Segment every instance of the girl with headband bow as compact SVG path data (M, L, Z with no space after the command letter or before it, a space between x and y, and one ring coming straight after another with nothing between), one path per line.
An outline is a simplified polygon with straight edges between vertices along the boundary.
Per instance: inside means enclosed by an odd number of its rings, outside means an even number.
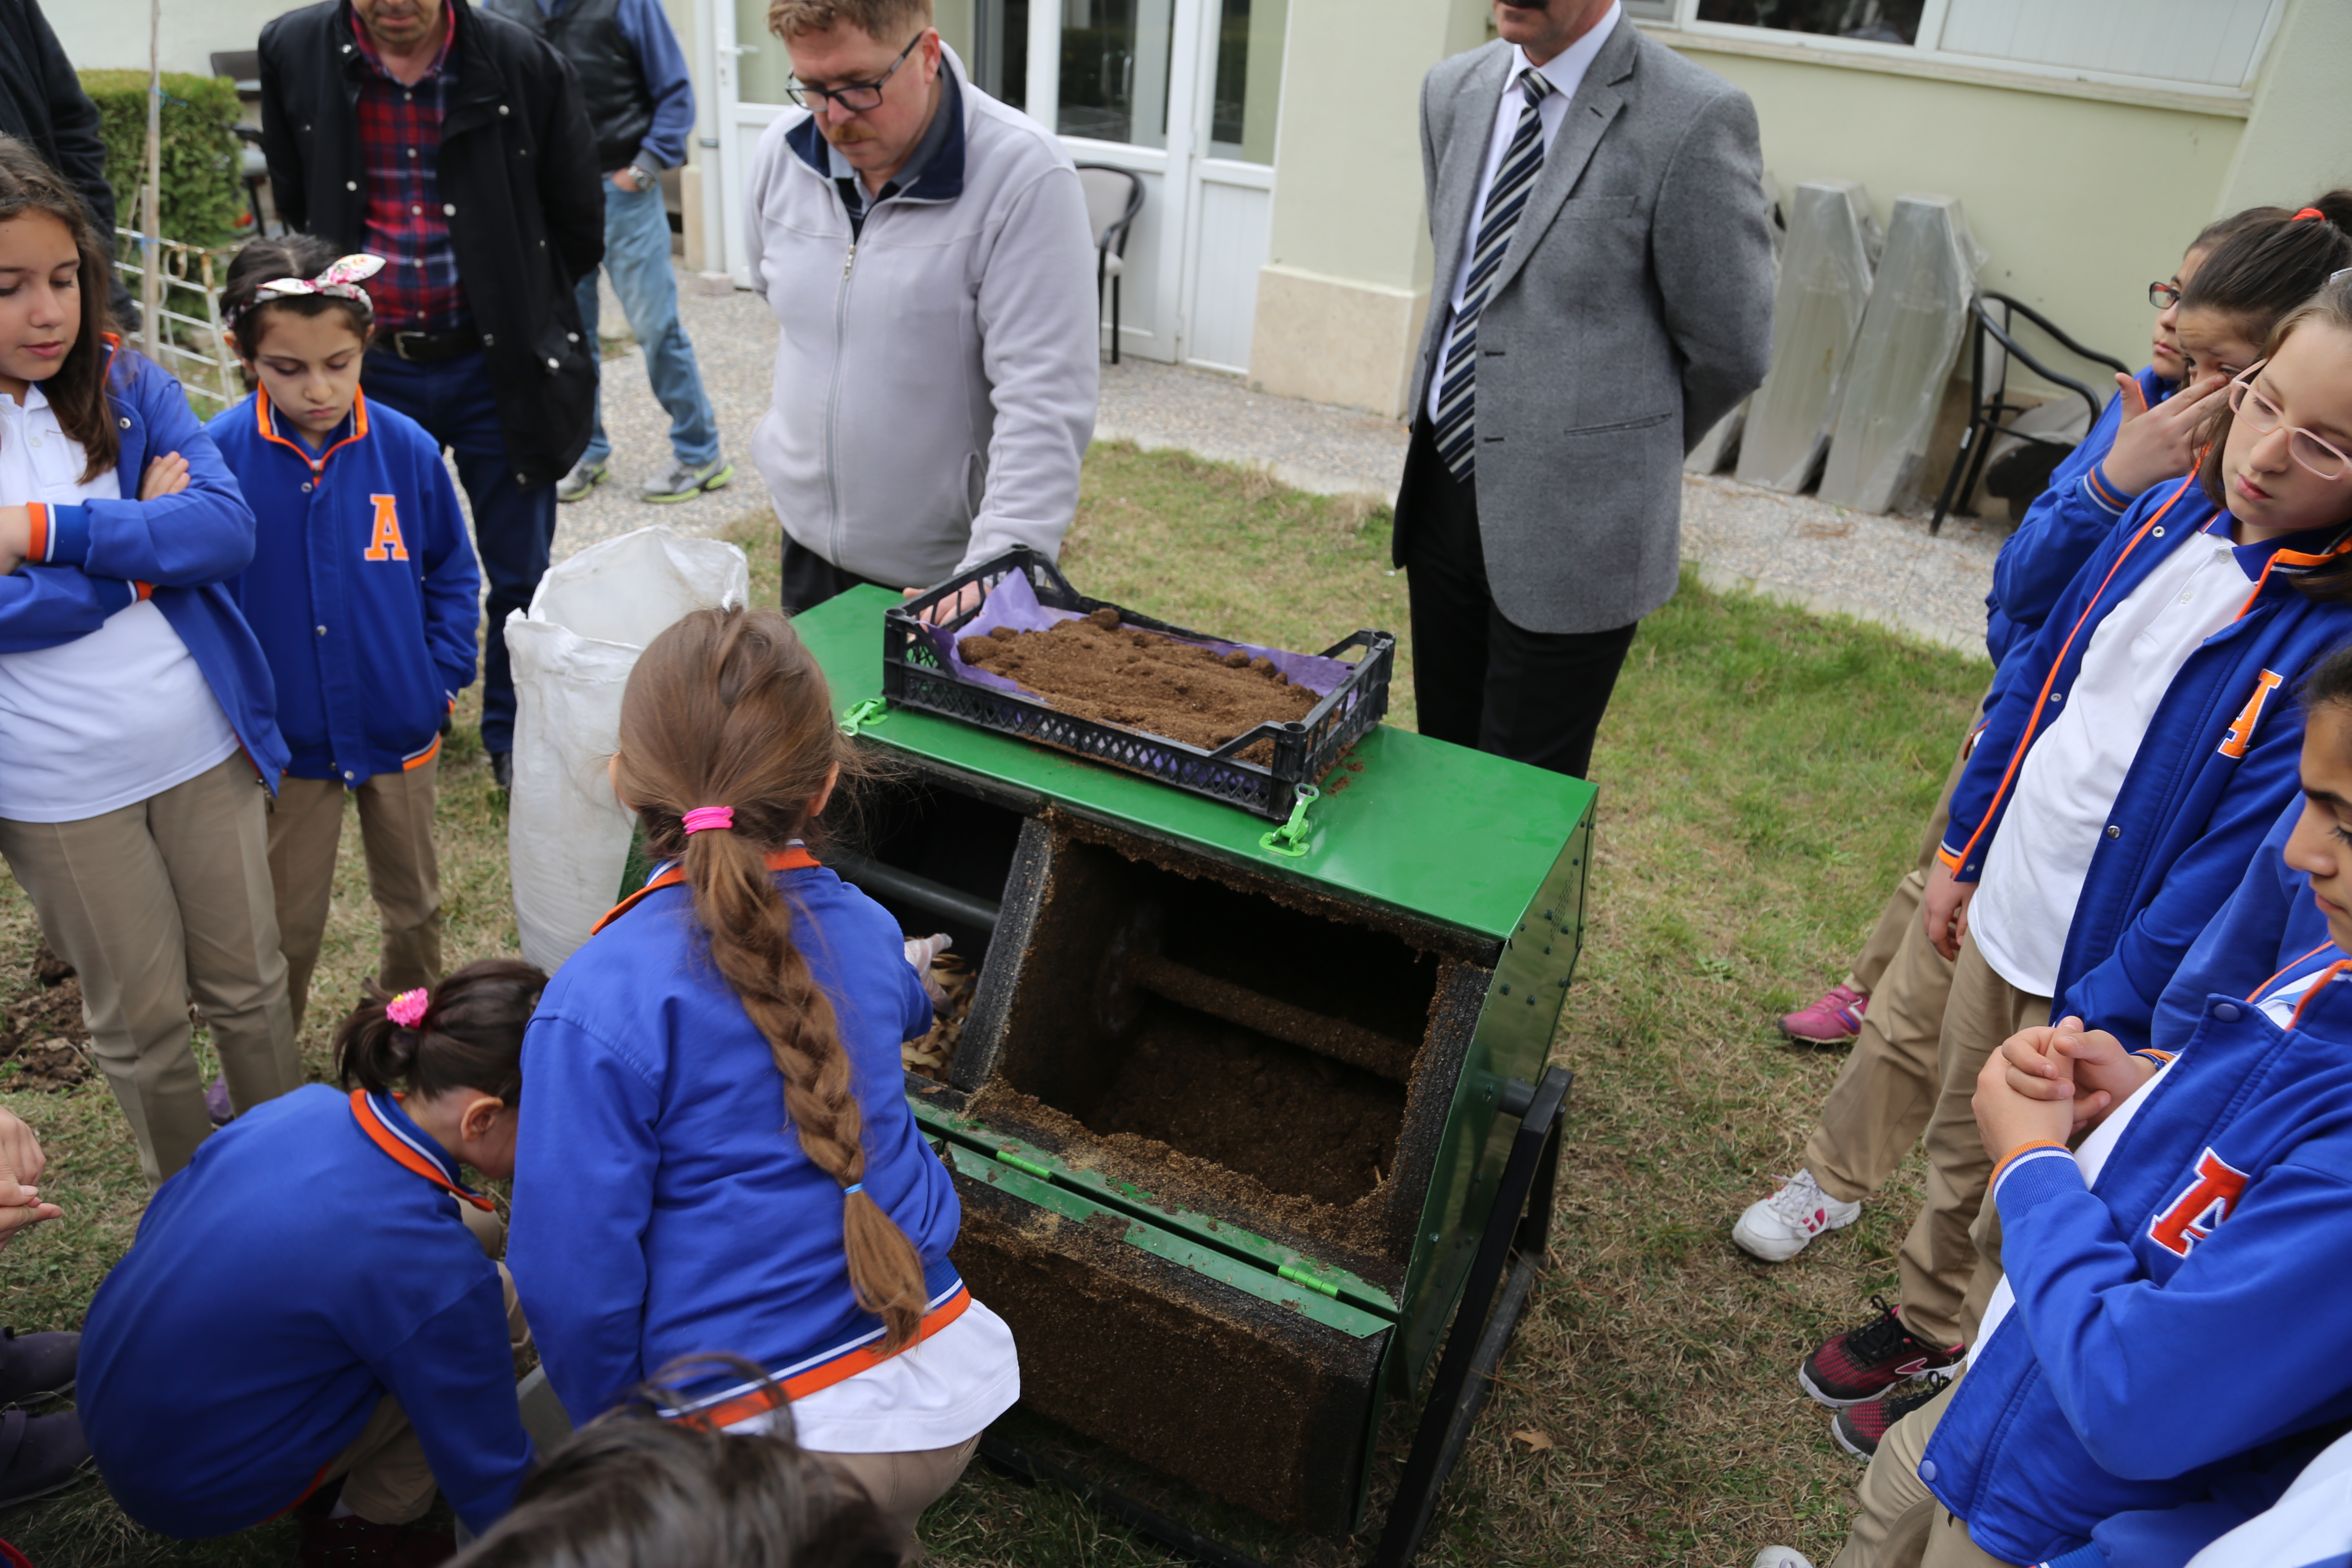
M144 1175L155 1185L184 1167L213 1126L189 1034L192 995L221 1058L230 1100L240 1112L301 1084L266 861L268 798L287 762L260 650L226 585L254 552L254 514L171 374L120 344L107 329L107 252L79 198L29 145L0 137L0 848L53 947L79 971L95 1054L131 1127Z
M257 518L253 561L228 586L259 641L276 685L278 727L291 753L268 826L268 861L293 1023L299 1029L330 910L337 847L347 797L355 800L382 937L376 983L390 992L433 984L441 974L441 905L433 826L439 752L457 694L475 679L479 573L464 519L436 442L407 416L366 400L359 385L373 316L364 284L383 264L373 255L339 256L324 239L300 235L249 241L230 266L223 302L228 339L254 391L208 426Z
M575 1419L596 1414L668 1361L724 1347L752 1359L789 1396L800 1442L862 1481L910 1559L917 1516L962 1473L982 1428L1018 1397L1018 1361L1005 1323L971 1298L949 1258L961 1212L948 1172L921 1138L906 1106L899 1044L928 1030L932 1012L894 918L813 858L803 844L856 754L840 735L824 676L778 610L692 613L657 637L638 660L624 694L614 784L667 868L604 922L552 981L524 1047L535 1105L518 1148L512 1265L551 1384ZM720 1375L686 1387L681 1413L725 1428L769 1419L769 1385Z
M512 1174L520 1112L522 1035L547 977L528 963L491 960L465 966L439 985L364 1004L338 1030L335 1045L341 1089L310 1084L235 1121L149 1205L131 1249L100 1287L80 1344L79 1403L101 1473L123 1510L146 1526L179 1539L223 1535L294 1510L303 1532L299 1563L439 1561L452 1546L446 1524L432 1542L418 1526L439 1490L473 1531L485 1531L509 1510L534 1459L519 1412L514 1363L530 1342L510 1281L495 1260L503 1235L492 1201L466 1182L465 1167L494 1181Z

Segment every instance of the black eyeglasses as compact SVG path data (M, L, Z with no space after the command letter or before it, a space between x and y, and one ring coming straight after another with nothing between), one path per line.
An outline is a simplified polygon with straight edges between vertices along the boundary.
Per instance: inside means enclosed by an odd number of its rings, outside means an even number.
M2169 309L2177 305L2181 296L2181 290L2170 282L2151 282L2148 287L2147 297L2149 304L2159 310Z
M885 84L927 34L927 29L919 31L881 76L870 81L850 83L831 89L805 85L795 80L787 86L786 90L793 103L808 107L812 99L829 100L847 112L865 112L879 107L883 100Z

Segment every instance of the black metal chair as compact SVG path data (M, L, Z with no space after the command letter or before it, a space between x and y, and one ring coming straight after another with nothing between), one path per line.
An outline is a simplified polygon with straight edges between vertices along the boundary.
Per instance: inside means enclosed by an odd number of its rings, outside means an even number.
M1143 190L1139 178L1133 172L1104 164L1080 163L1076 165L1087 205L1089 226L1097 238L1098 315L1106 279L1109 289L1111 325L1110 363L1119 363L1120 303L1124 248L1131 225L1143 203Z
M2082 398L2095 425L2106 400L2084 383L2053 371L2019 343L2010 330L2018 316L2025 319L2072 354L2126 374L2129 368L2116 359L2080 344L2040 312L2006 294L1979 289L1970 296L1969 340L1970 364L1969 421L1931 518L1930 533L1936 535L1948 513L1966 510L1996 439L2005 437L2049 455L2053 468L2074 445L2016 424L2032 405L2011 402L2005 395L2009 363L2012 357L2051 383ZM1998 365L1988 363L1997 354Z
M229 127L242 143L239 179L247 193L255 237L267 233L259 191L268 181L267 161L260 150L261 133L257 128L235 121ZM241 103L257 103L260 97L258 50L213 51L208 58L212 75L232 79Z

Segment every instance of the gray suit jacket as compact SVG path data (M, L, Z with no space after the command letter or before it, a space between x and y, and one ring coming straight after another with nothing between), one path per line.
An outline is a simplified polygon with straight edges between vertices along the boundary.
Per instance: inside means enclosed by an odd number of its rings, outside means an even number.
M1772 262L1755 110L1744 92L1620 21L1569 105L1480 319L1475 390L1475 481L1481 537L1494 603L1512 622L1532 632L1584 633L1625 626L1668 600L1678 584L1681 458L1700 437L1763 380L1771 346ZM1439 63L1425 79L1422 105L1425 183L1437 268L1411 406L1419 419L1450 313L1447 306L1513 51L1501 40ZM1396 517L1395 560L1404 564L1412 526L1411 475Z

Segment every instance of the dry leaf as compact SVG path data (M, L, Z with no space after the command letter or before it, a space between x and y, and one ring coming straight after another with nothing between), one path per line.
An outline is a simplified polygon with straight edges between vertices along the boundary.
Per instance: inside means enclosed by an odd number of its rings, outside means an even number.
M1556 1446L1549 1436L1538 1429L1528 1427L1512 1432L1509 1436L1511 1439L1525 1444L1532 1453L1553 1449Z

